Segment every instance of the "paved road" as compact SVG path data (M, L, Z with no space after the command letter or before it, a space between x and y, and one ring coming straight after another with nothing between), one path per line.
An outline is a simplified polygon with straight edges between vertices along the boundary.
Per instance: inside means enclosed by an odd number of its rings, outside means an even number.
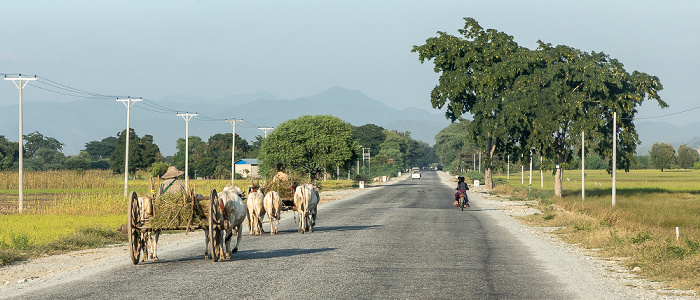
M285 214L281 224L281 233L275 236L243 237L241 249L232 260L215 263L203 260L203 241L178 250L160 254L162 261L143 263L136 266L125 263L108 271L22 296L28 298L63 299L89 298L93 299L202 298L297 299L374 299L569 299L578 297L567 293L555 277L546 272L542 264L534 259L530 250L497 224L485 209L480 209L477 195L472 196L472 207L464 213L451 205L453 191L441 183L436 172L424 172L421 180L404 179L385 186L370 188L365 192L352 197L323 204L319 208L319 218L314 233L299 235L290 214Z

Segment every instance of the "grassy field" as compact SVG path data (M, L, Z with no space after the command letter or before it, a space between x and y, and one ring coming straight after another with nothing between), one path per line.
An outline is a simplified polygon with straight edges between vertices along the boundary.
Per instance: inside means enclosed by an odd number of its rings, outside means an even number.
M668 282L678 288L700 290L700 171L692 170L634 170L628 173L617 172L616 206L612 207L611 175L601 170L586 171L586 182L585 200L581 196L581 170L567 170L564 174L563 198L553 197L554 180L550 171L544 174L544 187L541 186L539 171L533 171L532 190L529 190L529 172L525 171L524 184L520 173L511 174L509 181L505 175L494 176L498 182L507 183L496 187L493 193L508 194L515 198L532 198L540 200L538 207L543 214L525 217L526 222L540 226L561 228L557 232L565 241L591 249L606 257L624 257L626 266L637 273L653 279ZM680 235L676 239L676 226Z
M124 196L124 175L114 175L109 171L98 171L93 170L84 172L66 171L25 172L24 194L24 209L22 214L17 214L18 192L17 173L0 171L0 265L4 265L17 261L45 254L101 246L112 243L123 243L126 239L126 235L116 231L116 228L127 221L127 202ZM201 194L208 195L212 189L222 190L226 185L230 184L230 180L189 180L190 188ZM148 179L143 179L129 180L129 192L136 191L138 195L145 195L148 191ZM324 189L334 189L351 187L355 182L345 180L320 182ZM234 184L245 190L251 184L251 180L236 180ZM137 174L136 178L144 178L147 174Z

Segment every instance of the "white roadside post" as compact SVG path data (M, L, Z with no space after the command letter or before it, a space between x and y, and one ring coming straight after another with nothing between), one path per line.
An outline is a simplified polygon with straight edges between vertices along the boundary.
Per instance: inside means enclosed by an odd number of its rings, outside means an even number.
M188 113L177 113L177 116L182 116L186 123L186 143L185 152L186 156L185 167L185 182L186 192L189 193L189 187L188 183L189 175L188 171L189 155L189 149L188 145L189 135L189 122L192 118L193 117L199 115L196 113L192 114Z
M31 77L23 77L20 73L19 76L15 78L9 78L5 76L4 80L11 80L16 86L19 90L19 141L18 139L19 147L19 152L18 156L19 160L19 176L18 183L19 193L18 212L22 214L23 208L23 142L23 88L27 85L29 80L37 80L37 76Z
M125 197L128 196L128 173L129 151L130 129L130 109L132 105L133 107L134 102L142 101L141 97L137 99L132 99L128 96L127 99L116 99L116 101L120 101L126 106L127 110L126 133L125 153L124 174L125 172L124 185L124 193Z

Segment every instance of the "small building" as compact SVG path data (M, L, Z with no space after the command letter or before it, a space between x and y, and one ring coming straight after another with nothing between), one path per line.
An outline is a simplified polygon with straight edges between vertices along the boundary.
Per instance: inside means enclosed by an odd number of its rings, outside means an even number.
M235 162L235 173L240 174L244 178L253 178L259 175L258 171L258 167L259 163L258 159L250 158L244 158L246 159L241 159Z

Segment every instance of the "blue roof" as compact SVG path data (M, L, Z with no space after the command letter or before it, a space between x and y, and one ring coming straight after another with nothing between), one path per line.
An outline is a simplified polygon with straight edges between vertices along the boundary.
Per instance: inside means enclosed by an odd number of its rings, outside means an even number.
M252 158L244 158L246 159L241 159L235 162L236 165L241 164L258 165L259 165L259 163L258 159Z

